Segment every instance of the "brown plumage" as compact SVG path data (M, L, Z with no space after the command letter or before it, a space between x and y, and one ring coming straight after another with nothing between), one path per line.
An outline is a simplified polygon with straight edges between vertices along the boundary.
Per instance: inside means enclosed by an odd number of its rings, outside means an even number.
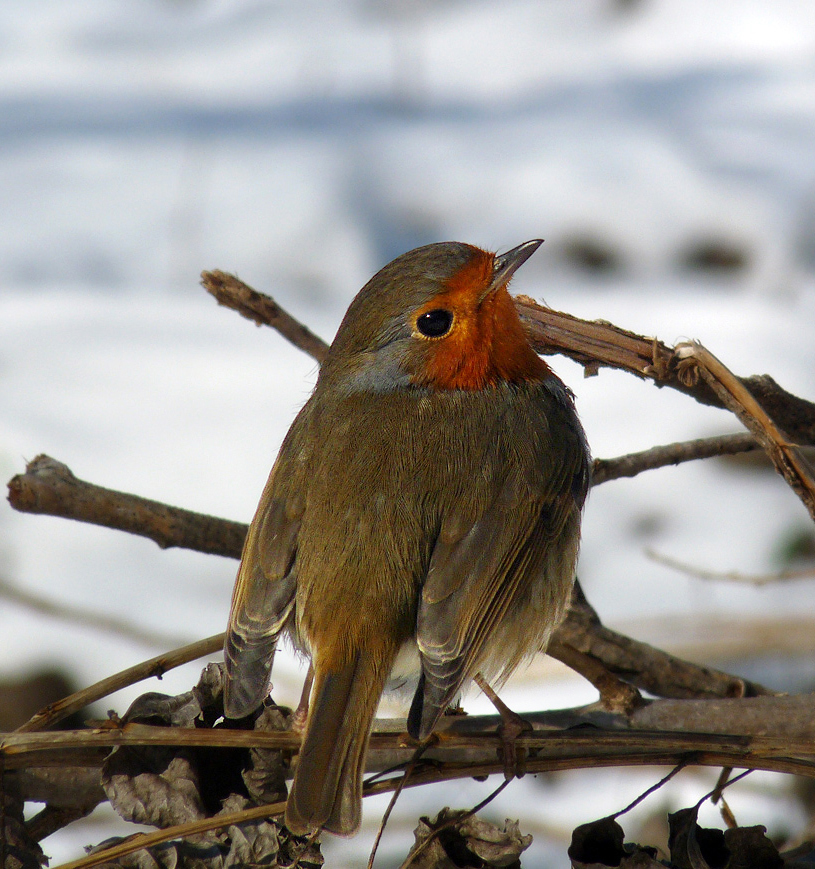
M353 834L360 824L362 772L372 721L399 651L416 648L418 684L407 723L413 737L424 739L475 672L501 681L523 660L544 649L567 607L578 549L580 512L588 488L588 449L567 389L530 347L505 284L541 243L535 240L499 257L468 245L449 242L421 247L394 260L371 279L352 302L322 367L314 393L295 420L281 448L247 536L233 598L226 644L226 715L247 715L265 699L276 642L283 631L310 654L315 675L303 741L287 806L286 823L294 833L306 834L322 828L341 835Z

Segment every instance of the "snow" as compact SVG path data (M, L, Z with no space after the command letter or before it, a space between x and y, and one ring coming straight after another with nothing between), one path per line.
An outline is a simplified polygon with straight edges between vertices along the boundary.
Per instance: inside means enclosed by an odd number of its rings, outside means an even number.
M316 365L276 336L218 307L197 284L201 269L232 270L329 338L355 292L380 265L416 244L453 238L500 250L541 235L547 243L514 279L514 289L580 316L601 319L670 342L696 337L739 374L769 373L796 395L815 396L815 38L809 2L549 0L370 2L224 0L91 0L82 4L34 0L0 6L0 466L7 480L40 451L53 455L89 482L248 522L283 434L314 383ZM752 588L702 583L648 560L646 546L712 570L771 571L779 538L809 518L780 478L701 462L604 485L592 493L586 513L580 577L605 621L647 634L649 624L712 615L738 624L759 616L800 617L815 603L810 586ZM0 574L30 591L132 620L185 642L223 629L235 566L225 559L158 549L150 541L57 519L19 514L0 508ZM558 358L553 364L573 389L595 456L608 457L667 442L740 429L728 415L614 371L586 380L577 366ZM58 661L84 685L162 651L39 616L6 603L0 614L3 671L10 674ZM510 786L502 798L507 816L536 788L542 833L525 865L545 865L563 851L546 826L571 826L615 809L654 779L601 773ZM539 691L524 676L507 696L521 708L589 702L592 690L544 667ZM693 246L708 238L744 253L745 268L717 276L684 266ZM574 238L598 239L618 257L617 271L588 275L565 254ZM404 796L404 818L485 795L488 784ZM105 700L120 712L143 690L183 691L196 681L199 663ZM54 836L45 849L58 863L102 835L91 829ZM299 667L285 658L275 665L280 701L297 699ZM364 859L368 834L334 848L345 864ZM587 806L586 790L600 780L610 791ZM365 817L373 824L380 806L370 804ZM684 638L661 636L668 647Z

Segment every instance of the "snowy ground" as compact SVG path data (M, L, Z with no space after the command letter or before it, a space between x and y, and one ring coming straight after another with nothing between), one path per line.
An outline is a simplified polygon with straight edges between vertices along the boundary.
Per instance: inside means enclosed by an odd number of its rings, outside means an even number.
M196 284L202 268L233 270L329 338L353 294L381 264L418 243L453 238L503 250L533 236L548 242L519 274L513 288L580 316L603 319L668 341L697 337L740 374L768 372L793 393L815 397L815 34L809 2L541 0L387 2L226 0L89 0L81 5L32 0L0 5L0 467L7 480L37 453L47 452L90 481L221 516L249 520L280 440L315 379L316 366L277 337L216 306ZM780 540L809 521L801 505L776 476L701 463L605 485L592 494L586 514L580 575L591 600L608 624L682 650L711 619L725 642L759 617L807 625L815 594L805 583L759 589L712 584L681 576L646 559L645 546L714 570L771 571ZM223 629L235 566L230 560L159 549L142 539L55 519L22 515L0 508L0 575L34 593L126 618L180 643ZM556 367L574 390L595 456L606 457L676 440L739 429L729 416L613 372L585 381L576 365L556 359ZM525 866L564 865L562 840L573 826L619 808L655 780L653 776L593 772L512 785L492 814L516 817L519 800L542 807L527 820L537 840ZM7 602L0 612L3 675L60 662L84 685L163 650L34 615ZM518 709L589 702L593 691L543 665L506 694ZM381 865L396 864L406 849L410 819L446 805L477 803L489 784L406 794L400 832L387 839ZM740 823L793 823L794 811L782 798L767 806L746 785L730 799ZM73 856L105 834L91 825L45 842L54 863ZM744 264L726 271L693 267L694 249L711 240ZM612 255L608 271L587 272L572 252L587 240ZM370 834L334 845L335 866L363 862ZM201 668L196 663L147 686L172 693L188 689ZM281 702L297 698L297 666L283 660L276 670ZM688 773L664 805L694 802L706 789ZM144 685L105 701L121 713ZM795 668L796 685L815 679L809 662ZM365 816L373 824L382 806L370 803Z

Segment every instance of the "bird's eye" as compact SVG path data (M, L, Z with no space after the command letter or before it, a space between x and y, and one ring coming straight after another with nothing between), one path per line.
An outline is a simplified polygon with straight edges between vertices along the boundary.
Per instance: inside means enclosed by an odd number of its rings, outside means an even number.
M438 338L444 336L450 330L453 320L453 313L444 309L435 309L426 312L417 318L416 325L417 330L423 335L430 338Z

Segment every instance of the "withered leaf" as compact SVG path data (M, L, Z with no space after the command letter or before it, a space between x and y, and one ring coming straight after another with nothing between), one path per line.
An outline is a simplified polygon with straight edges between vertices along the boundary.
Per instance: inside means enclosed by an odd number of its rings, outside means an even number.
M416 840L410 855L422 848L415 860L410 861L411 869L462 869L466 867L477 867L485 869L517 869L521 866L520 855L532 843L532 836L520 834L518 822L507 819L502 827L474 817L463 811L443 808L433 822L423 817L414 832ZM425 847L421 846L432 836L432 841Z
M623 869L660 869L665 865L656 859L656 849L624 842L624 831L613 817L606 817L579 826L573 831L572 840L568 853L573 869L606 869L612 867Z
M730 852L730 860L728 864L728 869L782 869L784 862L773 842L766 836L766 827L759 825L757 826L732 828L724 831L724 842Z
M1 793L0 798L2 802L0 809L0 836L2 840L4 861L3 869L40 869L41 864L48 863L38 843L32 839L27 830L24 821L22 802L6 793Z
M730 854L724 839L724 834L719 830L702 828L697 823L699 805L691 808L682 809L668 816L669 824L669 846L672 863L680 869L724 869L728 864Z

